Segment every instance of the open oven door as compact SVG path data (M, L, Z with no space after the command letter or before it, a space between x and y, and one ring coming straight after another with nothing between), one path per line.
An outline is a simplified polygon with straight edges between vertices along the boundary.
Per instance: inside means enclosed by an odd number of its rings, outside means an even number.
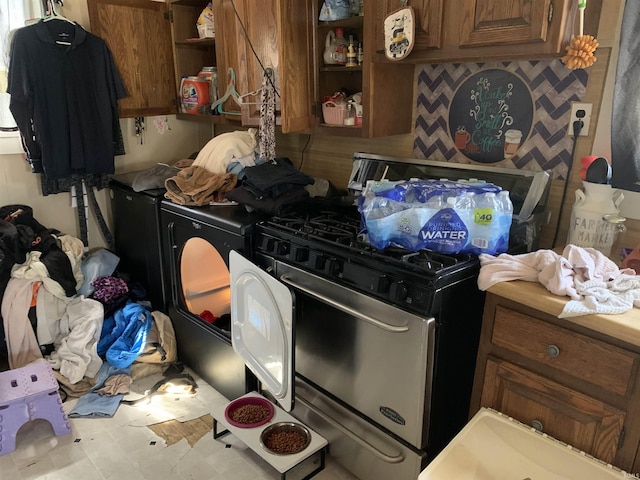
M283 284L235 251L231 251L229 257L231 292L231 337L233 348L244 360L247 366L257 377L285 411L292 411L294 396L294 361L293 324L294 312L293 293Z

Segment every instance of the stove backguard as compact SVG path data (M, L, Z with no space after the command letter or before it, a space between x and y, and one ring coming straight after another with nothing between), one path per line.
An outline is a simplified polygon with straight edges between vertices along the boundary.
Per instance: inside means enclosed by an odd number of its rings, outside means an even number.
M514 207L514 217L510 231L509 252L513 254L529 252L538 249L541 227L549 222L550 214L547 207L550 185L547 172L534 172L508 168L439 162L421 159L392 157L356 152L353 156L353 167L348 186L350 193L356 196L360 194L369 180L378 181L384 179L391 181L408 180L413 178L424 179L432 179L467 180L472 179L483 180L499 186L504 190L508 190ZM523 206L539 196L540 197L528 218L521 218L520 214ZM537 185L543 185L543 189L538 189Z

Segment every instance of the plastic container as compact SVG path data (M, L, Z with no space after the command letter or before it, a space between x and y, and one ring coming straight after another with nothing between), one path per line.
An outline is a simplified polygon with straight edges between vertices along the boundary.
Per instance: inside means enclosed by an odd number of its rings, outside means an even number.
M198 74L198 78L204 78L208 82L209 86L209 103L212 103L216 101L218 97L217 94L217 68L213 66L209 67L203 67Z
M576 448L572 447L498 412L483 407L455 437L419 475L418 480L450 480L459 479L472 480L521 479L548 480L622 480L633 476L581 452Z
M322 104L324 123L332 125L343 125L346 117L347 109L346 105L341 105L336 103L332 101L327 101Z
M612 241L610 251L609 258L620 267L625 256L626 238L626 233L627 229L625 225L626 218L618 215L610 214L603 216L603 220L609 224L607 230L611 232L612 236Z
M196 76L190 76L182 78L180 87L181 107L182 113L192 114L196 115L201 114L206 114L210 103L209 94L210 83L204 78Z

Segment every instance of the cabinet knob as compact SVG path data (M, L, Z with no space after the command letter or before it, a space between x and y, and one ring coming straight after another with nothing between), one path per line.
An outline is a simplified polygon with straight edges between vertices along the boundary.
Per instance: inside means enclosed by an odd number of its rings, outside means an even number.
M537 431L542 432L543 430L543 425L539 420L535 419L533 421L532 419L531 426Z
M560 352L559 348L555 345L551 344L552 345L548 345L546 349L548 355L553 358L557 357L560 353Z

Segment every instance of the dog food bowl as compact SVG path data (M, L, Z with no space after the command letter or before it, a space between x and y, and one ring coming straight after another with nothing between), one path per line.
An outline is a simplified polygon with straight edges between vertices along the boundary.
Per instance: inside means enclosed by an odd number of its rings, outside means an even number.
M309 444L311 440L311 435L309 430L304 426L300 424L292 422L279 422L265 428L261 434L260 439L260 443L263 448L269 452L276 455L287 455L299 453L305 449Z
M226 421L231 425L240 428L254 428L263 425L273 418L275 411L273 404L264 398L256 397L242 397L230 403L226 408L224 413Z

